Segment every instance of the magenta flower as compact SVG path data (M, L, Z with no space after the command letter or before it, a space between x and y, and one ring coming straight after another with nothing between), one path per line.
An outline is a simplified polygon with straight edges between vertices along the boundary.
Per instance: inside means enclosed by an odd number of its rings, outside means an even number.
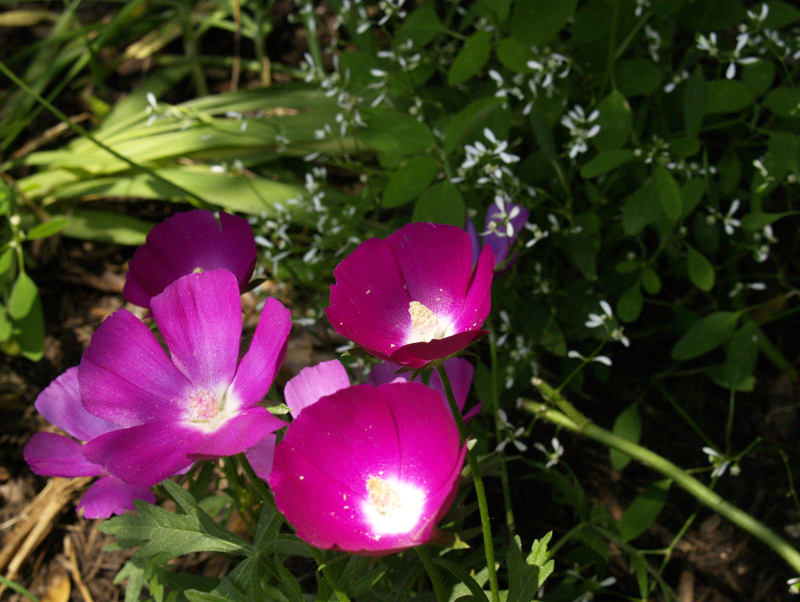
M495 258L490 248L485 246L473 271L470 236L462 229L453 226L413 222L384 239L369 239L357 247L333 272L337 283L331 286L331 302L326 314L334 329L380 359L416 368L423 367L433 360L444 358L463 349L486 331L480 329L490 310L490 292Z
M213 459L242 452L256 444L267 434L287 424L257 404L264 398L284 357L290 326L290 312L276 300L268 298L248 352L237 366L242 328L241 301L236 277L225 269L183 276L151 301L152 312L169 350L169 357L145 324L123 309L112 314L97 330L79 365L79 382L84 407L94 415L127 427L98 437L84 446L84 457L134 486L148 487L190 465L195 459Z
M246 219L220 212L219 222L208 210L194 210L176 214L153 228L148 235L146 243L137 249L129 263L129 270L123 292L124 297L130 302L141 307L149 308L151 299L162 292L168 285L187 274L223 268L233 273L237 279L240 291L245 288L251 277L255 266L257 250L252 230Z
M35 433L24 449L24 457L34 473L46 476L69 478L91 476L101 476L86 492L78 505L78 509L83 508L86 519L107 518L134 508L133 500L138 499L153 503L156 498L149 489L132 486L109 474L103 467L88 461L83 457L81 441L88 441L121 427L90 414L82 407L77 377L77 367L66 371L41 392L35 403L35 407L43 417L75 439L55 433Z
M303 409L287 429L285 437L275 448L274 463L268 481L275 495L275 502L302 539L316 547L376 556L397 552L429 541L438 534L436 526L454 500L467 446L459 444L459 434L453 417L436 392L418 383L399 382L378 386L360 385L344 388L317 400L305 399ZM300 387L297 391L310 392L310 388Z

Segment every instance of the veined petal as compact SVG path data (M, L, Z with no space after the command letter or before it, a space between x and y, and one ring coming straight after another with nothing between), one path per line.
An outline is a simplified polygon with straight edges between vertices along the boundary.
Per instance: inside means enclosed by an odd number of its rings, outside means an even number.
M91 462L104 466L109 473L132 485L139 487L150 487L194 463L187 454L197 449L203 440L204 434L201 430L188 426L178 421L157 421L110 432L95 439L83 446L84 457Z
M284 391L286 403L292 410L291 415L296 418L302 409L315 403L321 398L334 393L350 386L349 377L343 365L337 360L331 360L316 365L304 368L293 378L287 382Z
M120 428L118 425L93 415L88 412L83 408L78 383L78 367L72 367L51 382L38 396L35 403L36 410L48 421L80 441L88 441L106 432Z
M467 294L458 316L454 316L454 325L457 330L470 330L479 329L485 321L490 311L491 293L491 286L494 272L495 262L494 253L487 244L482 250L477 264L471 278Z
M175 366L194 384L204 386L220 392L225 391L232 381L237 365L242 328L240 292L235 277L231 272L223 269L183 276L169 286L151 301L152 312L169 349Z
M268 298L263 308L255 334L248 350L238 367L230 391L239 399L242 408L248 408L262 400L266 395L285 357L286 346L291 327L291 314L277 299Z
M400 348L391 355L391 361L413 368L422 368L432 361L449 356L465 348L475 339L485 336L488 332L484 330L469 330L441 339L435 339L428 342L411 343Z
M150 489L137 487L128 484L113 476L109 475L98 480L86 491L77 508L83 508L86 519L108 518L113 515L118 515L134 508L133 501L137 499L150 503L155 503L156 498Z
M40 432L33 435L24 448L23 453L25 460L29 465L34 473L47 476L68 478L90 476L99 476L107 473L102 466L87 461L82 454L82 445L76 441L66 436L54 433Z
M131 426L154 420L179 419L185 411L183 401L187 396L192 385L170 360L146 325L128 311L122 309L109 316L94 333L90 345L84 353L78 371L78 377L83 406L90 413L120 425Z
M274 416L265 408L257 406L238 413L227 420L215 430L204 434L204 438L189 451L189 457L194 460L215 459L243 452L255 445L266 435L286 426L287 423Z

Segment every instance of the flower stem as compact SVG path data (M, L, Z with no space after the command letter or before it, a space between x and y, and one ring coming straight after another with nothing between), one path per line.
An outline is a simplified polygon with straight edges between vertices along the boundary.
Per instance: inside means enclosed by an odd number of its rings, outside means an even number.
M253 484L261 497L268 506L277 514L282 517L283 516L277 508L273 497L262 480L251 466L244 453L239 453L237 457L247 476ZM350 602L349 598L341 588L335 575L326 564L321 551L307 543L306 545L319 567L324 577L336 594L340 602ZM284 518L284 521L291 526Z
M668 477L706 506L720 514L770 547L786 561L789 565L800 573L800 552L765 525L737 507L727 502L711 489L679 467L661 456L645 448L593 424L549 385L537 378L532 381L547 402L557 405L560 409L570 408L569 414L552 408L546 403L524 400L521 406L524 410L569 430L580 434L622 452Z
M499 444L502 440L502 427L498 412L500 408L499 398L497 345L494 330L491 330L489 336L491 359L491 376L492 408L494 416L496 443ZM515 534L515 522L511 500L511 496L510 483L508 473L507 464L505 461L500 464L500 469L501 481L505 506L506 522L509 533L509 537L513 538Z
M415 549L431 579L437 599L437 602L448 602L448 597L441 576L432 559L428 550L425 546L419 545Z
M499 602L499 589L495 561L490 521L485 491L478 462L472 449L467 447L467 458L473 478L480 513L486 560L493 602ZM435 366L442 382L448 401L459 431L462 443L467 440L467 431L460 411L454 396L451 383L442 362L438 361Z

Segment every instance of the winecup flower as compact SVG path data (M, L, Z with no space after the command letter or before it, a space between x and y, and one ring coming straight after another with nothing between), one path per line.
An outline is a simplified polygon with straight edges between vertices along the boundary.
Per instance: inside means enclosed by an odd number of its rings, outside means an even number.
M467 446L461 445L455 421L437 392L419 383L397 382L375 387L371 385L349 386L312 402L314 386L299 389L311 395L275 449L273 469L268 479L277 506L301 538L315 547L375 556L396 552L428 542L438 534L436 526L454 500ZM329 387L321 382L319 392Z
M473 271L471 239L462 228L428 223L413 223L402 228L385 239L369 239L357 247L333 272L337 283L331 286L331 302L326 314L334 329L380 359L415 368L422 368L431 361L449 356L465 348L476 338L487 333L480 329L490 311L490 290L495 261L491 247L485 245Z
M35 405L38 412L52 424L60 428L70 436L46 432L36 433L24 447L24 457L34 473L47 476L68 478L92 476L102 476L84 494L78 506L83 509L86 519L105 518L134 509L133 500L138 499L153 503L156 498L149 489L130 485L109 474L102 466L90 462L83 457L81 441L88 441L122 427L90 414L82 407L77 377L78 367L68 370L53 381L37 398Z
M130 484L146 488L190 465L195 459L213 459L242 452L285 423L260 406L285 355L286 342L291 325L289 311L277 300L267 299L248 353L238 362L242 327L241 302L237 278L228 270L215 270L181 277L152 300L151 309L171 355L167 355L146 325L126 310L118 310L98 328L82 358L78 373L83 406L92 414L127 427L96 438L84 447L84 456Z
M241 290L247 285L254 270L257 252L254 236L247 220L221 211L218 221L209 210L194 210L174 215L154 227L147 236L146 243L137 249L129 263L129 270L123 292L124 297L130 302L141 307L149 308L151 299L180 277L187 274L223 268L233 273Z

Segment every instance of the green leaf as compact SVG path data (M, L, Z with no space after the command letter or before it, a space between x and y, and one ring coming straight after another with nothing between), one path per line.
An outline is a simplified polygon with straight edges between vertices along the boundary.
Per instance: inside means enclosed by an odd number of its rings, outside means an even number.
M605 151L619 149L628 141L632 127L633 115L629 103L619 91L614 90L595 107L600 113L596 123L600 125L600 130L591 140L599 151Z
M734 80L714 80L706 84L705 97L705 114L721 114L737 112L744 110L755 102L755 97L749 87L740 81Z
M792 87L785 86L772 89L766 96L764 100L765 106L773 113L783 118L800 118L800 91Z
M365 119L370 127L358 131L359 139L369 147L388 157L397 159L416 154L423 154L436 146L436 141L429 127L404 112L385 110L370 112L365 111Z
M486 593L481 586L476 580L484 571L474 577L466 570L457 564L439 556L434 556L434 563L451 573L460 583L467 587L473 598L473 602L488 602L488 598Z
M629 323L637 320L641 313L643 305L643 297L641 291L639 281L632 286L624 291L617 301L616 310L616 314L620 321Z
M144 244L147 235L153 224L128 215L101 211L77 209L70 217L66 226L63 231L64 235L73 238L124 245L137 246Z
M635 96L649 95L657 90L662 79L662 72L651 60L642 58L634 58L618 61L615 65L615 76L619 92L627 98Z
M761 231L765 226L769 225L785 217L798 214L798 212L766 213L756 213L754 212L742 217L741 224L742 229L751 232Z
M615 420L612 431L615 435L632 442L638 444L641 433L641 420L638 408L638 404L634 403L622 411ZM613 468L618 471L623 470L631 460L631 457L613 448L610 451L610 460Z
M530 68L526 64L534 58L530 46L524 44L512 37L502 39L497 45L496 50L497 59L506 67L510 70L516 73L521 73L530 72Z
M711 367L708 371L708 375L714 383L723 388L740 392L753 392L755 388L755 377L752 375L748 376L742 381L735 385L731 384L726 380L724 364L720 364Z
M463 228L466 220L466 209L463 197L455 185L448 181L443 181L435 184L422 193L415 205L411 221L428 222L453 225Z
M674 346L671 353L671 357L676 360L689 360L703 355L715 349L727 341L734 333L739 317L739 312L720 311L708 315L696 322L681 338Z
M206 513L197 504L193 497L173 481L165 480L162 485L176 502L181 513L167 511L160 507L137 500L134 503L139 514L117 516L101 524L99 530L116 536L119 540L113 544L114 549L139 546L133 557L144 559L153 558L158 563L162 564L175 557L193 552L212 551L249 556L254 552L253 547L242 538L221 527Z
M6 309L0 305L0 342L4 342L8 340L11 336L12 332L12 324L7 315Z
M643 268L640 278L641 283L646 292L650 295L656 295L661 291L662 285L661 281L657 273L650 266Z
M741 66L741 73L739 77L740 81L746 85L755 97L759 97L766 93L774 84L776 68L772 60L760 60L754 63Z
M735 388L741 385L751 376L756 364L763 334L753 320L744 324L731 338L726 347L726 357L723 366L723 377L729 388Z
M685 182L681 189L682 209L682 218L685 218L695 209L702 199L705 192L705 182L700 178L692 178Z
M406 161L390 178L383 195L383 207L389 209L399 207L411 201L428 188L440 170L440 163L432 157L422 155L413 157Z
M31 307L27 314L20 319L14 321L12 330L13 336L11 340L15 342L18 348L16 352L30 360L35 362L40 360L43 356L44 352L44 340L45 332L43 311L40 296L37 294L34 299Z
M689 277L693 284L703 291L708 292L713 288L715 281L715 271L713 266L709 260L702 254L691 246L687 245L688 256L687 257L687 264Z
M687 136L695 137L699 134L705 112L706 82L701 68L697 67L685 84L683 98L683 112L684 124Z
M56 234L66 227L69 221L67 218L60 218L56 217L37 225L33 228L26 232L26 239L31 240L43 238Z
M653 523L660 513L666 501L668 492L671 484L671 480L661 480L647 487L640 495L636 497L628 508L624 512L617 525L620 536L626 542L634 540L645 531Z
M652 180L642 186L624 200L622 211L623 231L630 236L634 236L638 234L648 225L654 222L662 215L659 200L654 181Z
M510 32L512 37L529 46L540 46L550 41L567 23L574 14L577 6L577 0L516 0L510 23Z
M772 29L779 29L800 21L800 10L793 6L785 2L779 1L772 1L767 3L769 7L769 12L763 24L764 27Z
M461 84L480 72L488 61L491 54L491 46L492 32L486 31L478 31L470 36L461 50L454 60L447 74L447 81L449 86L455 86Z
M443 25L437 14L435 3L427 3L421 5L409 14L403 21L395 36L395 44L405 43L407 39L413 41L413 48L418 49L423 47L430 43L443 28Z
M600 153L581 167L580 172L581 177L585 179L591 179L603 174L607 173L632 160L635 156L632 150L607 150Z
M472 102L452 117L445 129L444 148L447 154L450 154L470 137L478 128L482 129L490 118L503 104L502 99L493 97L482 98Z
M14 192L6 181L0 178L0 215L7 215L11 212L12 201L14 197Z
M660 162L656 162L654 170L655 183L660 205L665 214L670 220L675 221L679 220L682 214L682 201L679 188L677 183L665 166Z
M525 558L522 551L521 539L518 535L514 537L508 550L506 557L509 579L507 602L529 602L534 599L546 580L554 570L554 561L549 559L547 545L552 537L552 530L540 540L534 541L529 555Z
M38 298L38 289L32 279L24 272L20 272L12 288L8 305L8 313L12 319L19 320L28 315L31 311L35 302Z

